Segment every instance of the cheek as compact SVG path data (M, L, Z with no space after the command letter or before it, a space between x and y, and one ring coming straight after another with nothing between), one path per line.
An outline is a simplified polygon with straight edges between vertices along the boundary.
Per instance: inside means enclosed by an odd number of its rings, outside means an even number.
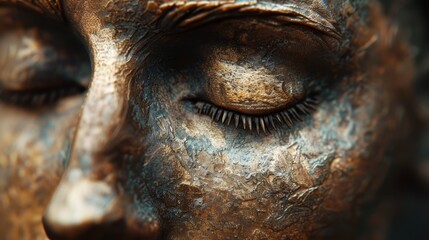
M234 235L247 236L268 235L281 237L285 232L290 236L292 232L313 234L316 229L338 226L332 223L348 224L354 220L355 211L378 186L383 179L388 166L385 156L398 117L392 109L390 96L375 82L360 88L347 87L347 91L330 100L323 101L311 118L289 132L267 137L257 137L230 129L213 122L206 116L197 115L177 100L181 90L153 88L156 93L142 98L151 99L144 109L136 105L134 111L140 113L140 123L145 132L144 157L132 164L138 184L144 184L174 233L180 234L193 232L198 236Z
M299 149L302 155L301 162L303 174L308 174L312 188L316 187L319 191L318 212L315 216L315 222L326 224L333 219L351 219L356 216L354 212L371 198L383 182L389 167L391 159L387 155L389 146L393 143L397 126L400 116L388 92L379 85L375 83L368 84L361 88L352 88L334 101L322 105L315 116L313 126L302 130L298 142L301 142ZM305 200L311 202L311 198Z
M0 111L3 115L0 119L0 198L0 215L5 216L0 219L0 232L7 234L7 239L24 238L32 238L36 236L45 236L40 218L52 192L59 180L65 164L65 159L70 142L71 130L74 124L81 100L77 99L64 101L57 110L43 113L30 113L2 105Z

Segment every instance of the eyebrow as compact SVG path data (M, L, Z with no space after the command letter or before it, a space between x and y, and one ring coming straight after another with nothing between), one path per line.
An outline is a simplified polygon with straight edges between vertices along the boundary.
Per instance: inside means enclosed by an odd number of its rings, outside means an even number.
M2 4L13 5L21 6L34 11L45 14L48 14L48 16L52 17L60 21L64 21L62 5L61 4L61 0L0 0L0 5Z
M310 27L338 39L342 38L336 27L336 24L329 9L321 4L313 4L310 6L304 4L292 3L247 2L224 2L193 1L189 2L175 2L165 3L159 6L156 11L160 16L156 22L157 28L166 30L190 28L194 27L225 18L235 17L244 15L249 16L268 16L277 22L282 23L294 23Z

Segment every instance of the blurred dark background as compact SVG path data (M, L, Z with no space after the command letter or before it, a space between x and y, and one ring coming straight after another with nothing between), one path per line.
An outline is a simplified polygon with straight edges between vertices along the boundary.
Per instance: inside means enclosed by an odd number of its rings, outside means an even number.
M383 0L382 3L387 15L389 15L392 21L399 26L400 32L412 45L412 50L416 64L416 80L414 84L415 90L416 101L417 101L415 110L416 114L415 132L411 139L416 146L414 156L405 155L403 162L396 166L395 176L400 176L395 180L390 193L393 194L392 198L400 204L396 210L390 230L388 239L396 240L403 239L429 239L429 1L425 0Z

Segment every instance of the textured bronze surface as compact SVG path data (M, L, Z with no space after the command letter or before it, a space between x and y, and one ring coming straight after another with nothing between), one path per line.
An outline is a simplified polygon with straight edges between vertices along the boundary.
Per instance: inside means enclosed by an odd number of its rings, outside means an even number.
M400 37L397 27L384 14L378 2L365 0L243 1L34 0L0 0L0 234L6 239L186 239L385 239L393 202L380 192L390 168L407 145L400 141L411 132L412 81L414 77L414 64L409 43Z

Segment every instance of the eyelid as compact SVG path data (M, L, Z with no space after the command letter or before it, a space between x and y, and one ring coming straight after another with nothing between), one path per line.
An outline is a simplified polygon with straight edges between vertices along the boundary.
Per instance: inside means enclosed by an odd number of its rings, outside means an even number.
M263 66L256 67L252 66L243 66L220 61L216 61L212 65L217 66L209 69L213 72L207 81L206 92L207 98L220 107L241 112L247 114L252 114L272 112L282 109L295 103L305 97L305 92L304 81L300 79L294 79L290 77L281 77L270 71ZM243 74L229 74L233 72Z

